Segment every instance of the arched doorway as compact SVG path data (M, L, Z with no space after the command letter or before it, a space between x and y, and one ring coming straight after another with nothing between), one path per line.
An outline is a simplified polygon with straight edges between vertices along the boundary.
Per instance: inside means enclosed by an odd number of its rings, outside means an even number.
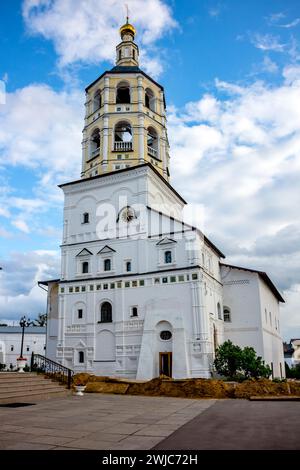
M169 322L165 321L160 321L156 326L157 349L158 353L158 371L159 375L164 375L172 378L172 365L173 357L172 359L173 347L173 327Z

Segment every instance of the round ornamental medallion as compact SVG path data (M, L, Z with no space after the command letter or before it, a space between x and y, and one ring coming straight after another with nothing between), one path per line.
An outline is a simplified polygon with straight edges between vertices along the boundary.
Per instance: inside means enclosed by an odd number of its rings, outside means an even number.
M132 208L128 207L122 211L121 216L122 221L129 223L130 222L135 218L135 214Z
M160 336L161 339L164 340L170 340L172 337L172 333L169 331L161 331Z

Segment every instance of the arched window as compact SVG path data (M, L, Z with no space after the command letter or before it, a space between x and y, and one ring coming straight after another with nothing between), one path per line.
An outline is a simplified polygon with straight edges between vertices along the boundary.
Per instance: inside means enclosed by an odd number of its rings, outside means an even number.
M101 322L104 323L112 322L112 307L110 303L108 302L104 302L101 306Z
M218 319L221 320L222 320L222 316L220 303L218 301L217 305L217 309Z
M223 312L224 323L225 322L231 322L231 312L229 308L228 307L224 307Z
M138 315L138 308L136 307L132 307L132 311L131 316L133 317L137 317Z
M114 139L114 150L117 151L125 151L132 150L132 128L131 126L128 122L122 121L115 126Z
M83 224L85 224L89 223L89 213L84 213L83 216Z
M105 259L104 262L104 271L110 271L111 269L111 260L109 259Z
M131 272L131 267L132 269L131 262L129 261L127 262L126 263L126 270L127 272Z
M147 143L148 153L152 156L156 158L159 158L158 151L158 136L156 131L153 127L149 127L147 131Z
M145 93L145 106L150 109L150 110L155 111L155 99L153 91L149 88L146 88Z
M116 104L126 104L130 103L130 88L128 83L126 82L120 82L117 87L116 94Z
M90 157L93 157L99 154L100 148L100 131L99 129L95 129L92 134L90 140Z
M89 272L89 263L87 262L83 262L82 265L82 273L84 274Z
M122 52L120 48L119 53L119 60L121 60L122 56Z
M164 254L164 260L166 264L171 263L172 263L172 252L170 251L166 251Z
M79 351L78 354L78 359L79 363L84 363L84 353L83 351Z
M93 100L93 112L94 112L100 108L101 106L101 93L99 89L95 94Z

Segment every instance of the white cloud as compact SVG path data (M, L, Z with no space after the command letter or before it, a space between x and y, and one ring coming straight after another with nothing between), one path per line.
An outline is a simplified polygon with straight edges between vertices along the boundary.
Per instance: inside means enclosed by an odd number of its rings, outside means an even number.
M13 221L12 220L12 225L13 225L21 231L25 233L29 233L30 231L30 230L27 224L24 220L18 219Z
M277 73L278 71L278 67L276 63L269 58L271 57L265 56L263 62L262 71L270 73Z
M264 34L256 33L251 37L251 41L255 47L264 51L268 51L283 52L286 50L286 44L281 43L279 37L271 34Z
M273 24L278 22L280 20L286 17L286 14L283 12L277 12L279 13L275 13L271 14L266 18L269 24Z
M38 34L54 42L55 49L59 57L59 65L63 67L78 62L97 63L101 61L114 61L115 53L115 45L120 41L118 29L125 21L125 7L119 0L107 0L99 5L99 0L86 0L82 2L75 0L24 0L23 7L23 17L28 30L32 34ZM158 57L152 59L149 49L157 40L176 26L170 7L162 0L127 0L130 11L130 20L135 26L137 30L137 39L139 43L143 44L146 58L145 62L149 71L160 72Z
M40 312L45 312L46 306L46 293L38 287L37 282L45 279L56 278L59 271L59 254L54 251L33 251L28 253L18 252L12 253L8 259L1 259L0 264L4 270L0 272L0 302L1 320L18 320L24 314L28 315L33 318Z
M277 26L288 29L298 26L300 23L300 18L296 18L296 19L290 22L291 23L281 24Z
M293 338L300 338L300 316L299 309L300 287L300 283L293 285L283 293L286 303L282 306L281 311L281 332L283 336L286 340Z
M299 264L300 260L300 230L298 209L300 201L300 107L300 68L294 64L284 69L281 85L269 86L262 81L243 86L216 80L216 94L206 94L198 101L189 103L181 110L172 108L168 119L171 150L171 170L172 182L188 201L202 203L205 208L205 225L204 230L228 257L228 262L267 271L280 289L285 291L288 303L292 284L300 284ZM291 323L284 330L286 335L292 335ZM228 95L222 100L217 96L224 92ZM298 309L294 316L300 314L300 301L298 297ZM285 318L282 322L285 327Z

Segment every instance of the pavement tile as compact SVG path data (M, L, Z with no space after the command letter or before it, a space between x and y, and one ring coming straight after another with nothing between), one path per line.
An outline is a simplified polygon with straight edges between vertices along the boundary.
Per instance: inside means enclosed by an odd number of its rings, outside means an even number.
M124 434L132 434L139 430L143 428L144 426L145 425L141 424L121 423L117 424L119 425L115 425L107 428L107 432L109 433Z
M149 425L138 431L133 435L136 436L153 436L153 437L157 436L161 436L163 437L168 436L174 432L178 427L179 426L159 425Z

